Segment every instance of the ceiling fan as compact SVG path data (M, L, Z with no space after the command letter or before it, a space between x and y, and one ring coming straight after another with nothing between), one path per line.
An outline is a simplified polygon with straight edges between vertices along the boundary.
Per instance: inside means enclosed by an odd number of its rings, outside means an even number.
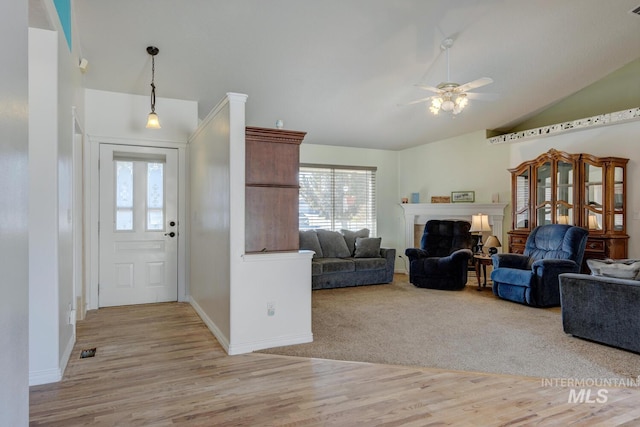
M448 38L441 43L441 48L446 51L447 57L447 81L439 84L435 87L421 84L415 85L419 87L437 94L429 97L419 99L409 103L408 105L431 101L431 105L429 109L433 114L437 115L440 111L451 112L455 115L459 114L465 107L468 103L469 95L476 95L468 91L487 85L493 82L492 78L484 77L464 84L452 83L450 78L449 55L449 50L453 45L454 39Z

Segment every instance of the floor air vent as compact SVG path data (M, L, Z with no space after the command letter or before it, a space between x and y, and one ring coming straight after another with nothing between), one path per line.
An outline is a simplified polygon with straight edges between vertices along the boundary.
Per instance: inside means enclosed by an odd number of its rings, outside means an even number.
M81 351L80 359L81 358L85 358L94 357L96 352L96 348L92 348L90 349L85 349Z
M636 7L636 8L631 10L630 13L637 14L635 15L640 15L640 6Z

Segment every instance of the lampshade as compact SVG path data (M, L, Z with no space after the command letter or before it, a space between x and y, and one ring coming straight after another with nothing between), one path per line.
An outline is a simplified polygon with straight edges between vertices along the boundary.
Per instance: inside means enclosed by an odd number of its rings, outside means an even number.
M588 220L588 229L591 230L599 230L600 228L599 224L598 224L596 215L589 215Z
M567 215L558 215L557 223L560 224L569 224L569 216Z
M492 231L488 221L488 215L480 213L476 215L472 215L471 232L477 232Z
M491 235L487 240L487 242L483 245L487 247L488 247L488 251L489 255L492 255L497 253L498 252L496 248L501 246L500 242L496 236L495 235Z
M489 248L494 248L501 247L501 244L497 237L495 235L491 235L487 240L484 245L485 246Z
M147 120L146 128L156 129L160 129L161 128L157 114L155 112L151 112L148 116L148 122Z

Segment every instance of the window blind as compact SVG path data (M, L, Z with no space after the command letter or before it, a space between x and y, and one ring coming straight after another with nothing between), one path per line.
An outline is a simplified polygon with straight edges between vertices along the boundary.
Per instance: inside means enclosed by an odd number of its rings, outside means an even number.
M299 229L304 230L321 228L337 231L341 229L356 230L363 228L369 228L371 236L376 236L376 167L362 167L302 164L299 171L300 194L299 199Z

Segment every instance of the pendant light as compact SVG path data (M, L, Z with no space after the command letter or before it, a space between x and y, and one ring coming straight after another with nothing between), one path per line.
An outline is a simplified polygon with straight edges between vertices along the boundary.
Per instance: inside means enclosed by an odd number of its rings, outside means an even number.
M155 86L154 82L155 72L155 57L159 52L159 48L152 46L146 48L147 52L152 58L152 68L151 91L151 111L148 117L146 128L155 129L161 129L158 116L155 112Z

